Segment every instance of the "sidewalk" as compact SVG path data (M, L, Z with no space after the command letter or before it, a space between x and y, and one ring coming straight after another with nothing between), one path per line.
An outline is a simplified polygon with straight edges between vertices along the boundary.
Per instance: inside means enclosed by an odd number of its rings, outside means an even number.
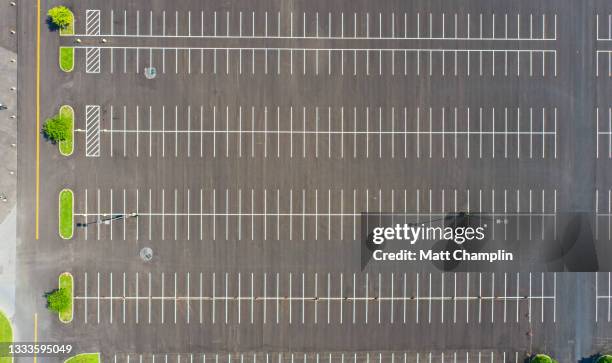
M16 238L16 208L13 209L0 225L0 249L3 253L0 253L0 308L9 318L13 317L15 310L15 282Z
M0 308L13 323L14 337L17 333L14 318L16 310L15 302L16 252L16 231L17 213L16 209L17 153L17 126L18 122L17 111L17 69L16 36L10 32L16 29L16 6L11 6L9 2L1 4L0 13L0 74L0 104L4 109L0 109L0 252L0 303Z

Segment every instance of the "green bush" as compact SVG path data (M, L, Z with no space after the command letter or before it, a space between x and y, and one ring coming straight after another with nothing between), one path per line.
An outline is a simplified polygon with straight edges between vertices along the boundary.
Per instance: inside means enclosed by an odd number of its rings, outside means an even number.
M547 355L543 354L537 354L531 359L530 363L558 363L558 362Z
M67 7L63 6L57 6L50 9L47 14L52 23L56 26L61 29L65 29L71 26L73 19L73 15L71 11Z
M608 355L602 355L597 361L597 363L612 363L612 356Z
M54 143L67 140L70 136L71 130L70 119L61 114L58 114L47 120L43 126L43 132L48 139Z
M59 313L69 308L71 303L70 291L65 288L60 288L51 292L46 295L47 301L47 308L52 311Z

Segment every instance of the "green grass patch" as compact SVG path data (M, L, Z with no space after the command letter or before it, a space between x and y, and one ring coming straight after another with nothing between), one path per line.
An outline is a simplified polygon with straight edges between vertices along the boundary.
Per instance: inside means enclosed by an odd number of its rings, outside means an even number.
M74 111L72 107L67 105L62 105L59 112L61 117L65 117L69 122L69 131L67 139L59 142L59 150L62 155L67 156L72 155L74 148Z
M73 219L74 209L73 194L72 190L68 189L63 189L59 195L59 233L62 238L67 239L72 238L74 225Z
M74 68L75 55L74 54L75 50L74 47L59 47L59 65L61 70L65 72L72 72Z
M98 353L83 353L72 357L66 360L64 363L99 363L100 361L100 354Z
M75 21L74 14L71 12L73 11L69 11L71 16L71 20L69 24L66 28L60 28L60 35L63 36L70 36L74 35L74 25Z
M70 300L70 304L65 308L59 312L59 319L64 323L68 323L72 321L73 317L73 275L67 272L63 272L59 277L59 289L65 289L69 292Z
M5 343L13 343L13 337L12 326L10 321L2 311L0 311L0 342ZM13 361L12 357L0 357L0 363L10 363Z

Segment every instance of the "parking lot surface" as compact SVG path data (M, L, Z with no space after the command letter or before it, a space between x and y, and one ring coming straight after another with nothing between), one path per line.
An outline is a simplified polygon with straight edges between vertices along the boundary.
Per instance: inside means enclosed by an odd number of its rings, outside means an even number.
M573 362L607 348L610 337L610 259L598 257L611 252L612 114L609 94L612 62L612 5L604 1L415 1L411 2L241 1L234 2L86 1L68 2L76 17L75 36L61 36L43 31L40 100L43 120L64 103L75 109L75 152L68 158L59 155L54 144L42 143L38 154L33 143L39 131L27 123L20 134L20 254L23 264L24 285L17 296L33 301L55 285L58 274L67 270L74 275L74 319L68 326L40 313L46 340L74 340L82 350L101 350L106 361L123 362L356 362L520 362L530 352L553 351L560 362ZM489 238L504 242L519 234L534 244L559 240L563 251L536 271L508 271L496 264L484 271L440 271L433 265L417 273L396 265L357 265L362 213L395 213L417 223L442 224L448 214L478 214L487 221ZM26 15L32 4L20 4L22 46L20 50L21 120L35 119L34 20ZM57 196L64 187L74 190L75 234L70 242L59 238ZM75 67L72 73L62 73L56 65L58 47L75 47ZM142 259L141 249L151 248L151 260ZM33 196L36 183L40 183L40 201ZM573 240L588 241L576 251ZM31 167L39 157L39 175ZM33 321L22 333L32 335ZM24 305L23 316L34 316Z

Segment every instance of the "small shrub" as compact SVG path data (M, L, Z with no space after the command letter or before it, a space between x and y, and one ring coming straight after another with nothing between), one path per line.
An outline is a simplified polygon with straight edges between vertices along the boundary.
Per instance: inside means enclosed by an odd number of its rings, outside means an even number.
M597 361L597 363L612 363L612 356L610 355L602 355Z
M70 130L70 120L63 116L58 114L47 120L43 126L43 132L46 137L54 143L67 140L69 136Z
M50 9L47 14L52 24L56 26L61 29L65 29L69 27L73 20L73 16L71 11L67 7L63 6L57 6Z
M531 359L530 363L558 363L558 362L547 355L545 354L537 354Z
M60 313L70 307L70 292L65 288L60 288L51 292L46 295L47 301L47 308L52 311Z

